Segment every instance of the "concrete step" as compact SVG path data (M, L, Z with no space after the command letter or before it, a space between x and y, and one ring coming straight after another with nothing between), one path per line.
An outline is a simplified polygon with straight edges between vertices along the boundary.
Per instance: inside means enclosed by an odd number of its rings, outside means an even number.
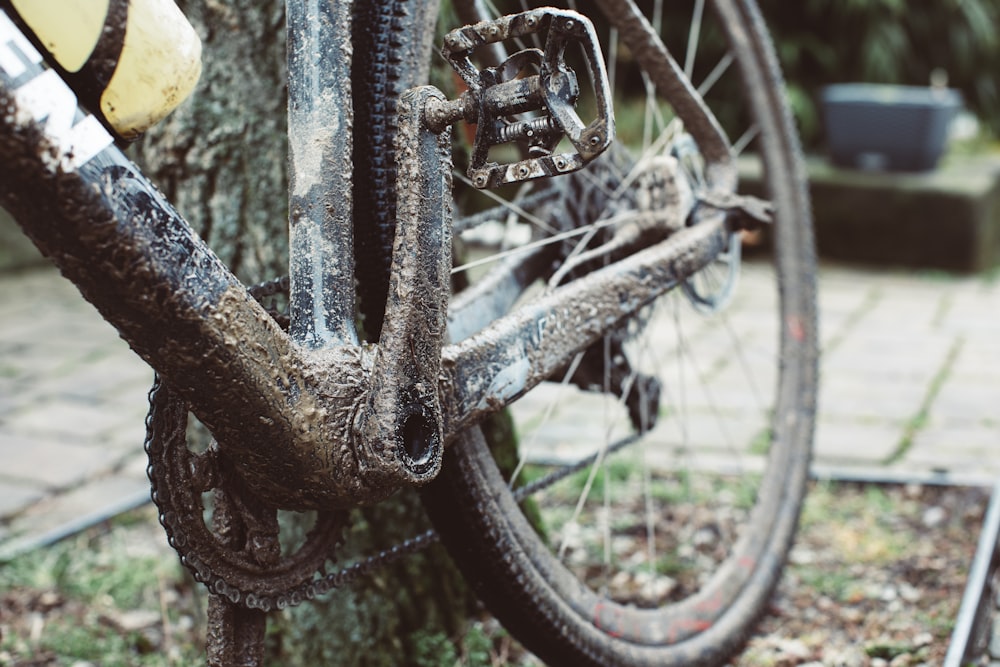
M818 250L821 258L892 268L930 269L963 272L986 271L1000 265L1000 155L950 156L936 170L917 173L896 173L852 170L833 167L826 159L812 157L807 160ZM740 159L742 186L751 191L760 189L760 164L753 156Z

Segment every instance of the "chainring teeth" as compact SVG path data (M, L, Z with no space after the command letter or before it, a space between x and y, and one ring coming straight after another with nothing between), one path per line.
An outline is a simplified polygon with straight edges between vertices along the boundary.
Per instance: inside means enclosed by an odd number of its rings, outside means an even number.
M247 548L246 540L235 550L206 525L202 494L220 488L228 495L250 492L225 469L215 445L199 455L189 449L187 441L188 407L157 375L148 394L150 409L145 421L147 431L144 447L148 457L147 474L151 484L151 498L158 510L158 519L184 567L214 594L242 607L268 612L294 606L369 575L376 570L422 550L439 540L434 530L427 531L329 574L325 570L335 551L344 541L349 514L345 511L320 512L298 548L272 565L263 565L253 557L253 548ZM288 294L288 276L247 288L258 301L277 293ZM287 314L270 311L271 316L287 329ZM256 502L245 496L229 510L238 513L242 504ZM192 479L203 477L203 483L193 486ZM241 527L251 538L253 528Z
M158 518L166 533L170 546L178 553L181 562L195 578L216 594L244 607L263 610L280 609L298 604L330 589L319 584L328 560L341 542L346 519L345 512L320 513L300 547L287 555L263 543L265 564L256 557L252 543L256 534L258 541L270 542L272 537L251 526L238 526L243 538L238 540L239 546L233 548L206 525L201 493L220 488L228 495L235 497L244 490L241 485L226 482L227 475L220 472L218 457L195 454L187 446L187 406L169 387L157 379L150 393L150 408L145 446L149 460L147 471L152 487L151 497L158 510ZM241 505L256 502L243 497L234 507L238 513ZM201 476L204 484L192 484L194 476Z

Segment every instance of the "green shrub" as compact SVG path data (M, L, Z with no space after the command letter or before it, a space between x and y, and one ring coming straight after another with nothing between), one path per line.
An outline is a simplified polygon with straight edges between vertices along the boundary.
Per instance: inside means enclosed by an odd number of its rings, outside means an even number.
M831 83L850 82L896 83L907 85L928 85L934 71L946 73L948 85L961 91L968 107L994 135L1000 135L1000 96L995 77L1000 68L1000 40L995 29L1000 16L1000 5L990 0L945 0L910 2L903 0L803 0L796 2L777 0L758 0L772 33L789 88L789 93L806 145L815 146L821 141L821 120L818 105L820 87Z

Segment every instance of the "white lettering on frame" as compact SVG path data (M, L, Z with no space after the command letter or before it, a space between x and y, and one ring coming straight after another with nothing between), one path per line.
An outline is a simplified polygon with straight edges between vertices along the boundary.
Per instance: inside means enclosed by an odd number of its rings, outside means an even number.
M93 115L87 114L78 119L78 106L76 96L53 69L40 69L37 75L30 78L15 90L15 98L19 106L29 113L33 120L43 124L43 133L59 150L59 166L65 170L78 168L114 142L112 136ZM12 80L23 75L28 69L28 64L37 65L43 58L4 13L0 11L0 68Z

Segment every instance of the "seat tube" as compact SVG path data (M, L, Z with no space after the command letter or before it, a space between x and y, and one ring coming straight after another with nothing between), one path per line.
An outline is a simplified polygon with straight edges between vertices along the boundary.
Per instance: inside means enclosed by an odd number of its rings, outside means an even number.
M290 303L291 335L295 341L311 350L356 343L351 181L352 111L350 84L350 29L351 1L318 2L307 0L286 0L288 79Z

